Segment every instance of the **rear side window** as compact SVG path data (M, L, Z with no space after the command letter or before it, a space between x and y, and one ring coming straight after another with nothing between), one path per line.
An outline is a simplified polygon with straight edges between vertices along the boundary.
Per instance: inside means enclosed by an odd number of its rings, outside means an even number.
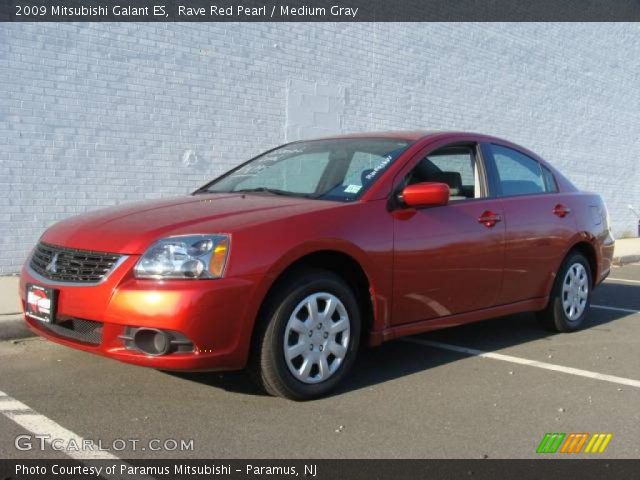
M542 171L545 183L545 188L547 192L555 193L559 191L557 185L555 178L550 170L543 165L542 166Z
M548 192L545 179L543 175L542 167L539 162L517 151L510 148L498 145L491 145L495 165L502 196L526 195L530 194L543 193Z

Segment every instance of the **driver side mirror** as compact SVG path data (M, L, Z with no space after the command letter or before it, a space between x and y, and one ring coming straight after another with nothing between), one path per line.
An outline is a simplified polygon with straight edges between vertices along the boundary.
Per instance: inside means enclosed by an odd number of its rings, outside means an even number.
M402 203L408 207L417 208L435 206L443 206L448 204L450 193L449 187L446 183L425 182L406 186L399 196Z

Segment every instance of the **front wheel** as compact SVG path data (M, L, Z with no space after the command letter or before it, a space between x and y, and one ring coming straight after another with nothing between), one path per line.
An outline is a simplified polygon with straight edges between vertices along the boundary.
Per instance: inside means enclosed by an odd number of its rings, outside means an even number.
M554 331L563 332L575 331L581 327L584 321L590 305L592 274L588 260L580 252L571 252L563 263L557 276L552 290L548 305L544 311L538 313L538 317L546 328Z
M268 393L296 400L305 400L323 396L333 389L350 370L357 352L360 335L360 310L353 291L341 278L331 272L316 270L306 270L290 276L269 297L256 333L250 366L252 375Z

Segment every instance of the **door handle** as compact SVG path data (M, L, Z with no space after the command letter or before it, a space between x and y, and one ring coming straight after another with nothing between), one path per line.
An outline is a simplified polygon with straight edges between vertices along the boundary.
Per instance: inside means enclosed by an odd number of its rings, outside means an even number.
M494 226L502 220L501 215L495 213L487 210L482 213L478 219L478 222L489 228Z
M571 211L571 209L562 204L558 204L554 207L553 212L553 214L561 218L563 218L567 216Z

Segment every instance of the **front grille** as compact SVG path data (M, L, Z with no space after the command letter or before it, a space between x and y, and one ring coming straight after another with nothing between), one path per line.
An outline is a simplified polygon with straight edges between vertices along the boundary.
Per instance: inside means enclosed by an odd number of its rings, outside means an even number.
M102 336L102 323L94 321L74 318L60 323L48 323L40 322L37 324L59 336L76 340L86 343L97 345L101 344Z
M95 283L104 279L122 255L94 251L73 249L51 245L40 242L35 249L30 260L30 267L38 274L49 279L62 282Z

